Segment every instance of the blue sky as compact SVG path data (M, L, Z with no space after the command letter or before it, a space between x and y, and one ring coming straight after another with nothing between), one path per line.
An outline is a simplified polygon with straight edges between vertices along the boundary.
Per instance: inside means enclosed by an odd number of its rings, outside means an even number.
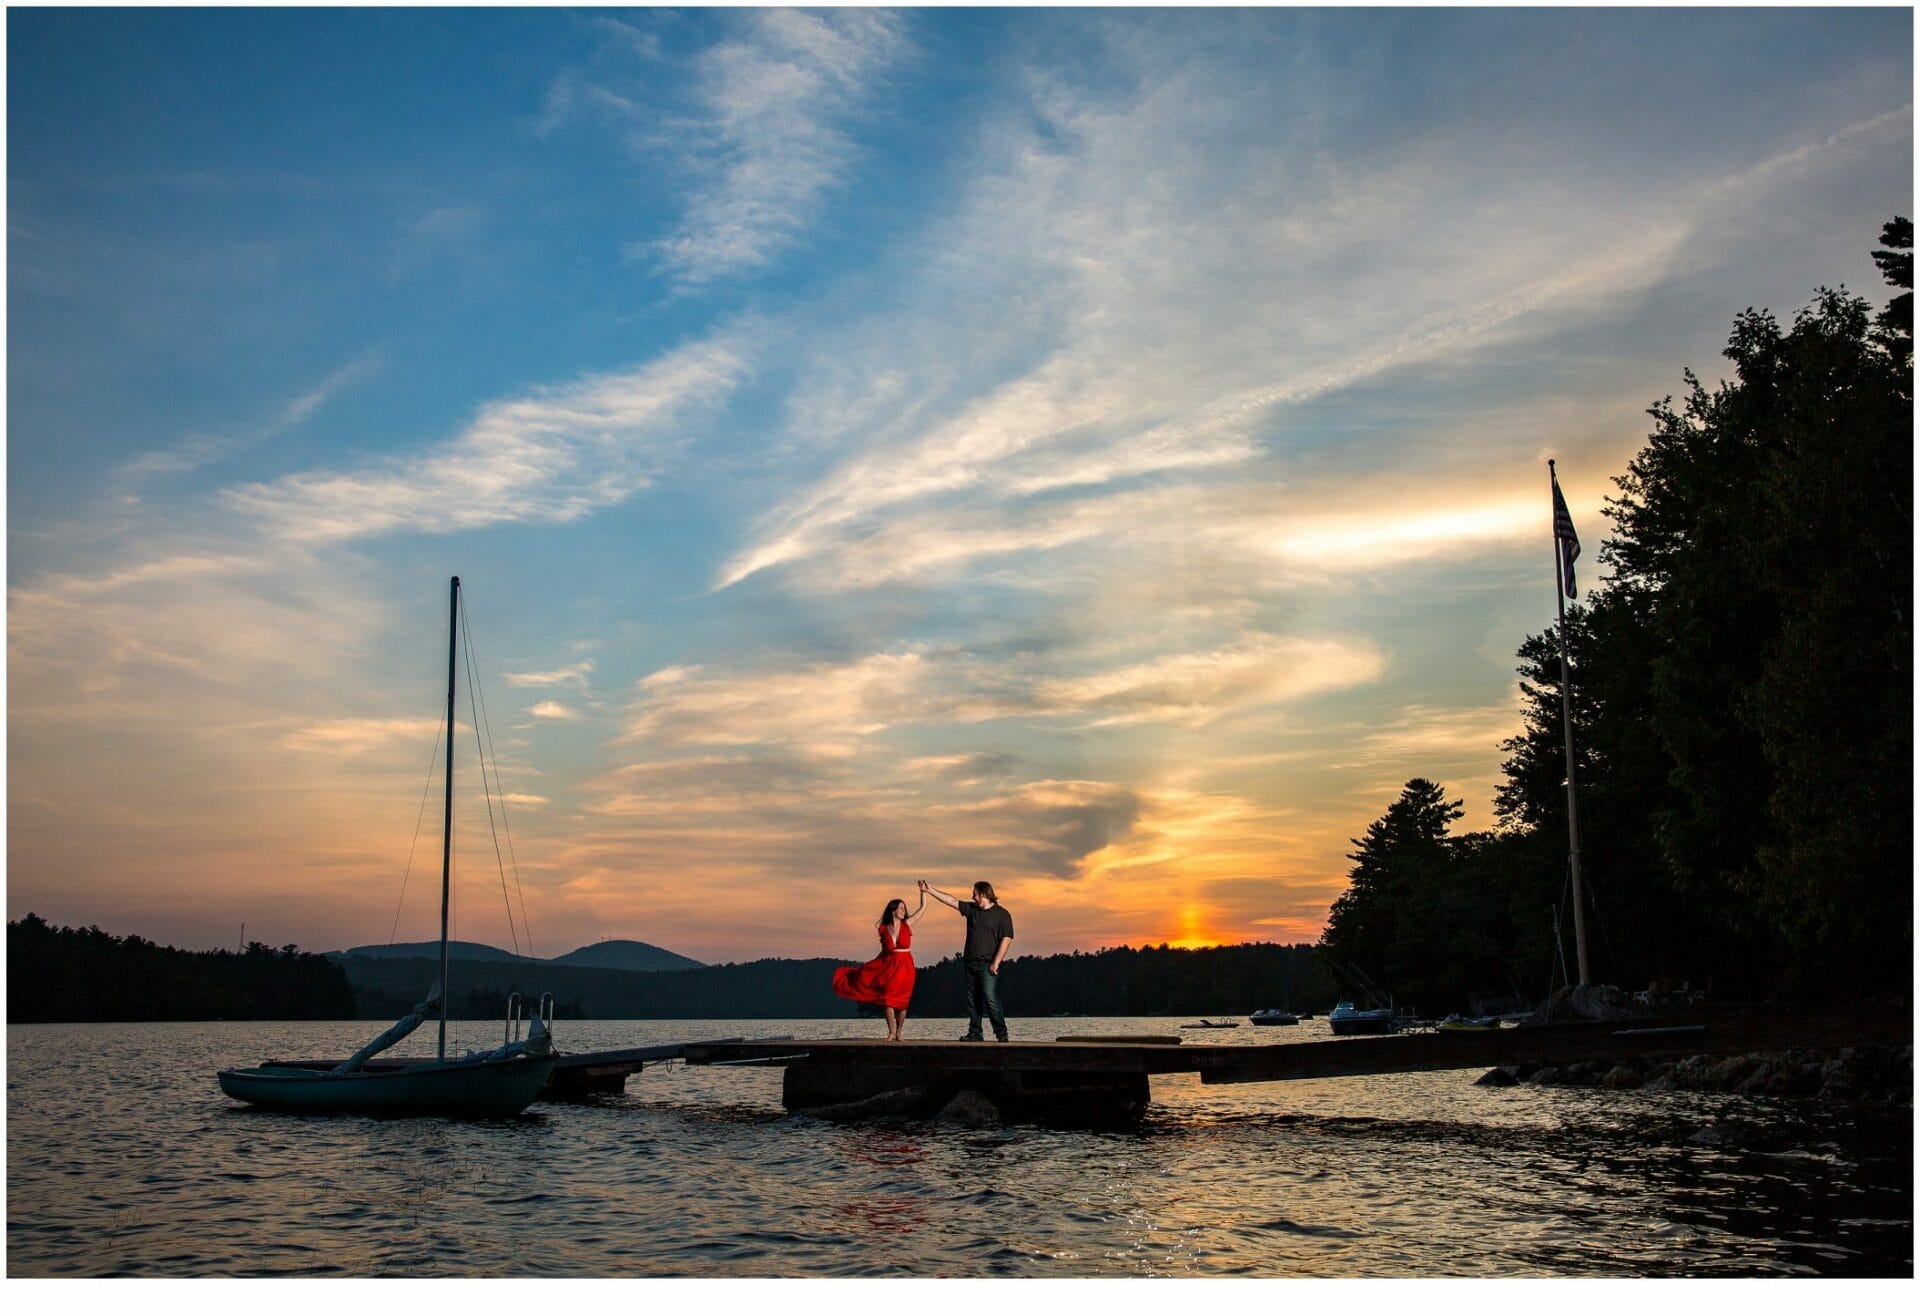
M1029 954L1123 943L1311 939L1344 883L1346 849L1412 775L1441 780L1482 827L1516 713L1513 650L1553 620L1545 460L1555 456L1592 565L1603 499L1686 366L1715 379L1731 317L1751 305L1790 316L1824 283L1881 296L1868 254L1885 219L1912 210L1912 29L1908 10L13 10L8 10L8 909L200 946L249 937L330 949L432 932L431 880L405 873L441 696L445 577L464 577L530 927L508 927L481 801L464 793L456 935L556 953L604 936L633 936L708 960L865 953L873 914L917 878L1001 886Z

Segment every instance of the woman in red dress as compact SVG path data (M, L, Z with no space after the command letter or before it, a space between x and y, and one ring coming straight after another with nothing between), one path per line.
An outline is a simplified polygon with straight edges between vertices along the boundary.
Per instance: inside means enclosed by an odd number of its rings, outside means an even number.
M835 968L832 987L838 995L853 1001L881 1005L885 1014L889 1041L900 1041L917 972L910 951L912 937L910 921L925 909L924 891L918 908L909 913L905 900L890 900L876 926L881 946L880 956L862 965Z

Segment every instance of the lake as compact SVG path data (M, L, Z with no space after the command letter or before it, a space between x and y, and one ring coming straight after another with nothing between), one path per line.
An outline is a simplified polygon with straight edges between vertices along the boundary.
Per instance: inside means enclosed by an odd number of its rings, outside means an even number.
M904 1120L845 1126L782 1110L779 1070L654 1068L629 1080L626 1094L581 1105L539 1104L518 1120L489 1123L295 1116L247 1110L218 1091L214 1071L271 1057L344 1056L380 1029L381 1022L9 1025L7 1116L8 1276L278 1276L931 1277L1696 1275L1912 1276L1912 1110L1862 1111L1795 1099L1550 1087L1477 1088L1475 1071L1206 1087L1193 1074L1153 1079L1153 1104L1137 1132L1064 1132L1022 1125L983 1130ZM586 1050L731 1036L880 1036L878 1020L560 1022L561 1048ZM1015 1039L1168 1033L1184 1020L1162 1019L1012 1019ZM1299 1026L1198 1033L1249 1044L1326 1039L1324 1019ZM462 1047L498 1044L500 1024L458 1023L450 1030ZM911 1019L909 1036L958 1037L962 1020ZM395 1053L431 1054L431 1026Z

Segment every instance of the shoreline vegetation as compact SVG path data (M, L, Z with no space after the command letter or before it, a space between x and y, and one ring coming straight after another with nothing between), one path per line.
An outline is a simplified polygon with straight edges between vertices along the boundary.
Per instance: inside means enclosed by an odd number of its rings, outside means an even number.
M181 950L90 928L54 928L32 913L8 926L8 1023L144 1021L392 1019L412 1009L438 971L435 960L357 955L345 958L253 944L245 952ZM1312 945L1248 944L1207 949L1119 948L1010 959L1007 977L1024 1016L1191 1016L1247 1013L1266 1006L1325 1012L1339 995ZM861 1015L831 991L831 972L841 959L777 959L659 971L580 967L505 959L457 959L452 1019L502 1018L509 993L531 998L551 991L560 1019L857 1018ZM917 1014L964 1017L965 983L957 956L921 967L914 1001Z
M97 928L53 927L33 913L7 925L8 1023L252 1020L321 1020L353 1016L355 995L344 971L324 955L301 952L295 945L274 948L254 941L242 951L190 951L157 944L137 935L114 936Z

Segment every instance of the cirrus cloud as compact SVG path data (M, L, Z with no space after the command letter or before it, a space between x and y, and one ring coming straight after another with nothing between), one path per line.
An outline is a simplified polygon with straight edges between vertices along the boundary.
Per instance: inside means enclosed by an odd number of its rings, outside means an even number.
M622 501L646 486L685 436L686 423L723 403L747 372L745 345L738 334L724 332L627 371L586 376L570 384L486 404L463 433L428 454L382 461L353 472L305 472L227 490L223 501L279 539L305 543L349 540L392 532L445 533L513 521L568 522Z

